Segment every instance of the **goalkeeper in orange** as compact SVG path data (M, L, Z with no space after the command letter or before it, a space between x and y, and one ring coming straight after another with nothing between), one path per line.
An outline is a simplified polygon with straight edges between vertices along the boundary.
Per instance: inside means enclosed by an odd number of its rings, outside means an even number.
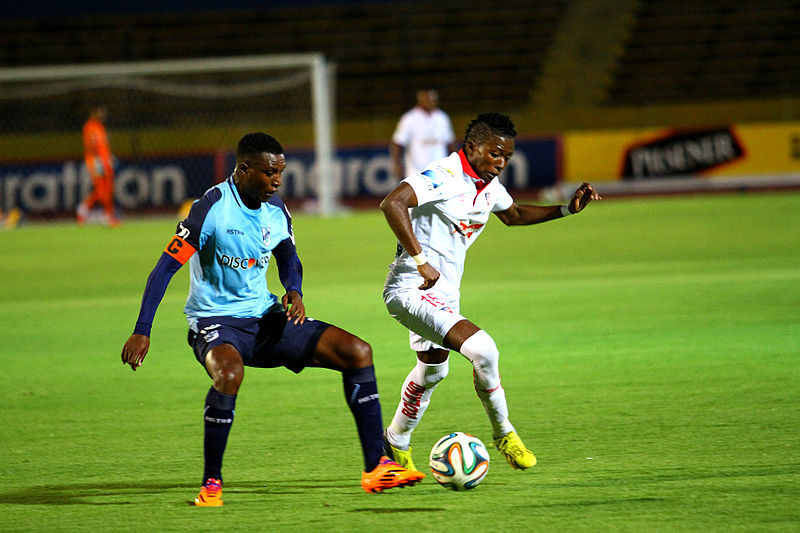
M85 223L92 208L98 203L102 205L104 209L106 223L113 226L119 225L119 221L114 212L113 192L114 168L113 157L104 124L107 114L106 106L97 106L90 111L88 119L83 127L83 137L85 164L93 183L93 189L83 200L77 208L77 219L80 224Z

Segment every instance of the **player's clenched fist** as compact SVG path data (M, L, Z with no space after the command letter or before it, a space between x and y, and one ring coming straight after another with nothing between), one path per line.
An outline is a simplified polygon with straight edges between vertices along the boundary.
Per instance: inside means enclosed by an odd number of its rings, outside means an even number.
M142 363L149 349L150 340L148 336L137 334L132 334L123 347L121 356L123 364L129 364L134 372Z
M423 283L419 287L420 290L426 290L434 286L440 277L440 273L432 266L427 262L417 267L418 271L423 278Z

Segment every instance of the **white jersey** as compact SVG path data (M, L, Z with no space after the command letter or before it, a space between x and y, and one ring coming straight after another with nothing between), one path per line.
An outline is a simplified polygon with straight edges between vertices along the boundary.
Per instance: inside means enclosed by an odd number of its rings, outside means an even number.
M419 205L409 210L413 231L430 264L440 272L441 276L435 286L445 292L458 291L464 268L466 252L482 231L492 212L508 210L513 203L513 199L497 177L481 188L476 187L476 181L481 184L468 162L462 150L432 163L423 172L409 176L403 182L413 187ZM407 252L398 244L398 251L386 280L385 290L417 288L421 281L416 265Z
M448 145L454 142L455 138L451 122L447 114L440 109L435 109L430 113L418 106L404 113L399 122L392 137L393 142L404 147L405 151L404 156L405 171L407 175L421 171L430 163L447 155Z

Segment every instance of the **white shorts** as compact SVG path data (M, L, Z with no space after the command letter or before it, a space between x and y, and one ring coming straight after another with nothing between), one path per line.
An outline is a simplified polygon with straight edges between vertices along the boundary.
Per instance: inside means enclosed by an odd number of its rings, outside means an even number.
M410 330L409 337L411 349L415 351L425 351L431 348L448 349L443 346L445 335L460 321L465 319L459 312L460 306L458 292L447 293L434 288L424 291L417 289L393 289L384 291L384 301L391 316Z

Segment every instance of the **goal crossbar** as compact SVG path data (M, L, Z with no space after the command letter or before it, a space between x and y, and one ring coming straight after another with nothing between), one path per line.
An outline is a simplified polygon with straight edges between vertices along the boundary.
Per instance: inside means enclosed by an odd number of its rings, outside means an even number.
M336 210L338 201L333 180L333 120L330 76L327 60L322 53L305 53L301 54L285 54L162 60L115 63L53 65L0 68L0 84L27 81L39 81L99 78L113 76L121 77L128 76L180 74L211 72L232 72L266 68L279 69L308 68L310 75L315 154L318 176L318 198L320 215L330 215Z

